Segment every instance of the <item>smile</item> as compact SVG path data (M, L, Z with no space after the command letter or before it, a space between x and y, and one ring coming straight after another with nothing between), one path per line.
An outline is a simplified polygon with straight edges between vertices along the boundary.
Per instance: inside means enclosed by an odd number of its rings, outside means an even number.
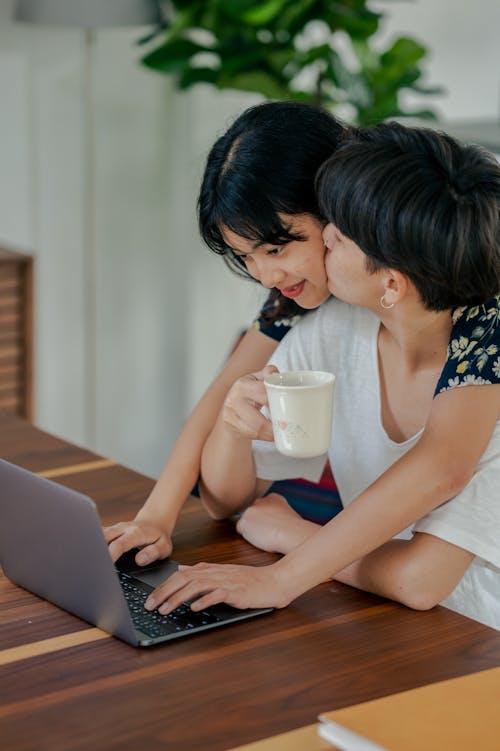
M299 296L302 292L305 286L306 280L304 280L299 283L293 286L286 288L280 290L282 295L288 298L295 298Z

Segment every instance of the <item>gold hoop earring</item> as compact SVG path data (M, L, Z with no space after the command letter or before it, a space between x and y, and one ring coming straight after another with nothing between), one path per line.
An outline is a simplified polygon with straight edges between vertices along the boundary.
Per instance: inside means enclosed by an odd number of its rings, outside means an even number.
M386 309L390 309L394 307L394 302L389 304L385 301L385 293L380 299L380 304L382 308Z

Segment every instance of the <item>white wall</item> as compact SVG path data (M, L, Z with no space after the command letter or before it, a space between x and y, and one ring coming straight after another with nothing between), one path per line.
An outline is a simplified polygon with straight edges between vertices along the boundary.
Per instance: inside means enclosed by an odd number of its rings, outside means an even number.
M496 0L480 0L476 2L458 2L454 0L398 0L394 1L376 0L372 7L387 12L388 18L382 25L382 38L387 39L397 35L412 35L427 47L430 53L425 66L428 73L427 83L442 85L446 90L445 95L434 100L433 104L446 120L485 118L500 118L500 3Z
M230 277L200 242L193 218L197 187L206 151L216 135L252 98L225 96L212 114L196 115L196 107L208 108L204 91L183 96L173 91L171 80L140 68L134 42L143 30L98 31L91 49L93 160L92 201L93 227L86 227L85 184L88 162L85 120L84 34L78 30L36 28L11 22L12 1L0 0L0 93L3 104L0 122L0 244L33 252L36 257L36 422L42 427L152 474L158 473L189 410L228 352L231 341L260 305L259 289ZM88 298L95 298L96 327L91 333L96 366L88 358ZM90 242L96 246L95 290L89 295L86 280ZM95 393L88 388L96 371ZM228 293L230 316L221 289Z
M83 34L77 30L34 28L11 23L12 0L0 0L0 244L32 251L36 256L36 383L37 423L45 428L156 476L187 414L224 359L238 330L250 321L262 298L260 289L233 277L199 242L193 210L207 148L238 112L258 98L200 87L185 94L175 92L169 79L141 68L137 63L140 52L133 44L143 30L98 31L91 49L91 71L93 119L91 228L85 210L85 183L89 168L84 80L85 49ZM403 32L419 37L431 48L427 81L445 85L449 94L438 102L444 118L496 117L499 109L500 72L500 4L495 0L460 7L454 0L377 3L391 15L382 32L382 39ZM90 343L96 358L95 395L90 387L94 365L88 359L88 303L95 297L96 327ZM95 289L90 289L85 281L89 268L89 245L95 248Z

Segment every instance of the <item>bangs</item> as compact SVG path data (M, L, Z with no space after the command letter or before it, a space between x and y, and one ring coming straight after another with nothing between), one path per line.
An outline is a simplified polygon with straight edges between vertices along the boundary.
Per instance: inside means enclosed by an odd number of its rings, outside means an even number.
M224 237L224 231L229 230L239 237L256 245L283 245L293 241L302 241L306 239L302 232L293 232L290 224L283 221L273 207L263 205L262 200L257 207L246 204L243 211L232 201L230 206L225 206L222 200L212 214L212 220L209 225L203 228L203 238L205 242L212 251L223 257L225 262L231 270L242 276L249 276L244 262L227 243Z
M222 238L223 236L223 229L231 231L239 237L252 243L256 246L275 245L283 245L293 241L299 241L305 239L303 234L299 232L293 232L290 225L282 222L278 216L272 217L268 223L264 222L259 216L259 224L254 223L250 217L245 217L237 216L234 220L221 222L219 225L219 231ZM233 252L233 249L224 242L224 252Z
M288 208L273 204L262 196L251 203L241 200L234 200L234 196L227 202L220 195L215 205L212 209L210 223L203 228L203 237L205 241L212 250L222 255L230 250L223 238L223 231L227 229L242 238L255 244L264 245L284 244L294 240L304 239L300 233L293 233L290 223L281 219L280 214L289 214Z

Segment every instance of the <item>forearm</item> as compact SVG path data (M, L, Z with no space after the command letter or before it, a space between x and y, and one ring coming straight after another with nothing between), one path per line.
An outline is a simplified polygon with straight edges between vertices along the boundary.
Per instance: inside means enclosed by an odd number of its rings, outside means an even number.
M333 578L338 581L359 589L407 604L411 596L412 587L405 586L400 573L407 560L408 540L391 540L370 553L335 574ZM410 584L407 579L406 585Z
M473 386L440 395L435 402L425 430L419 442L360 495L345 509L315 535L279 562L288 577L303 591L340 571L382 545L395 535L459 493L469 481L490 439L499 413L500 386Z
M202 445L200 433L193 436L193 432L187 424L174 447L172 452L149 496L137 514L135 519L153 521L164 529L168 534L172 533L181 509L196 483L198 478ZM194 442L189 441L191 436Z
M431 535L417 534L410 540L391 540L337 574L335 579L360 589L394 600L414 609L423 610L431 608L446 598L458 584L474 557L472 553Z
M214 424L227 390L227 384L219 377L206 392L187 420L166 463L158 480L136 518L143 520L153 520L168 532L172 532L183 504L197 482L200 470L201 453L205 442Z
M181 509L187 497L191 492L199 478L202 449L215 424L218 415L228 391L236 379L249 372L263 366L276 347L276 342L255 329L249 329L221 372L206 391L186 422L167 462L158 480L144 505L138 513L137 518L155 522L168 532L172 532Z
M454 484L444 480L439 469L441 463L439 455L431 455L421 447L425 454L423 458L417 444L413 451L404 456L338 515L278 563L289 580L295 582L299 594L341 571L354 562L359 560L381 546L398 533L450 498L454 491Z
M221 414L218 419L212 432L206 442L202 453L200 483L200 491L201 497L209 513L215 518L224 518L239 511L255 498L257 491L257 481L252 453L252 440L238 435L225 425Z

